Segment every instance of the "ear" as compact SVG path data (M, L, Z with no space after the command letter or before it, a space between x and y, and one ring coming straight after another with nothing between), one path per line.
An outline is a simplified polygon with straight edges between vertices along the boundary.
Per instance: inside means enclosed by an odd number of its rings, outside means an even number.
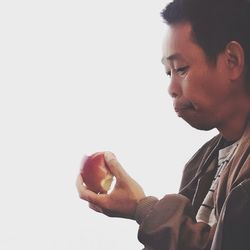
M229 71L231 80L236 80L240 78L244 72L245 64L244 51L242 47L239 43L235 41L232 41L228 43L224 51L226 60L227 67Z

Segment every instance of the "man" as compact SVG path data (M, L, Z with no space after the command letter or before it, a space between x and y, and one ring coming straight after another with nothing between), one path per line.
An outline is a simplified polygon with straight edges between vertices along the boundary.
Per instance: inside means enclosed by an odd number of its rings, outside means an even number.
M232 191L250 177L250 125L249 121L250 101L250 1L246 0L175 0L163 10L162 15L167 24L167 32L164 41L162 62L170 79L169 93L173 100L174 108L177 114L192 126L198 129L205 130L216 128L220 133L204 145L185 166L179 194L166 195L161 201L154 197L146 197L142 189L125 171L112 153L106 152L105 157L108 166L116 178L116 185L110 194L95 194L85 187L80 175L77 180L77 185L80 197L89 202L91 208L106 215L127 218L136 220L139 225L138 239L145 245L145 249L164 250L169 250L181 249L185 250L222 249L230 249L230 240L243 241L249 236L241 238L245 232L237 229L245 229L248 224L248 210L250 202L239 200L237 204L228 198L236 195ZM235 238L226 236L227 227L231 227L230 220L235 227ZM248 192L240 192L239 198L246 199ZM236 207L243 203L247 205L242 210L236 211ZM234 250L243 249L241 245ZM238 221L238 215L244 218Z

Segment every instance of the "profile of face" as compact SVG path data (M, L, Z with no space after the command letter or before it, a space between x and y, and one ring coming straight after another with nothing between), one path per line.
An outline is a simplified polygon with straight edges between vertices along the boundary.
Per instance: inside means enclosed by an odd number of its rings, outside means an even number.
M198 129L205 130L209 130L213 128L221 128L228 122L239 114L239 110L246 105L241 101L245 92L243 89L243 83L240 87L239 80L240 71L236 76L234 65L230 66L230 55L226 52L220 53L215 64L209 63L204 51L198 44L193 41L192 35L192 26L188 23L178 23L169 26L163 44L163 54L162 63L164 64L165 70L170 80L168 88L168 92L173 99L173 106L178 116L182 118L192 126ZM243 100L247 98L244 96Z

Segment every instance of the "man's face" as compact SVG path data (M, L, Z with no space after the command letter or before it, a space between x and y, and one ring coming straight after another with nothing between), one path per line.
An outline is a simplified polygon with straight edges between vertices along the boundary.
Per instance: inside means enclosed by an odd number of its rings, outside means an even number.
M216 64L212 64L208 62L204 52L192 39L191 34L192 29L190 23L180 23L168 26L167 34L163 44L163 56L162 61L165 67L166 72L170 78L170 84L168 89L169 93L173 99L174 108L177 114L192 126L199 129L206 130L223 127L239 110L236 104L238 100L235 100L237 95L233 86L230 82L224 52L218 56Z

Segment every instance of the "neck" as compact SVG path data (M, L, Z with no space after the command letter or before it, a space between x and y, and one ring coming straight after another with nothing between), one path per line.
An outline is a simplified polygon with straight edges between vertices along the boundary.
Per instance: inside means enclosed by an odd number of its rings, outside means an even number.
M248 116L247 116L243 118L241 117L236 118L238 119L233 119L224 126L217 128L222 135L224 139L225 139L228 141L236 141L241 138L242 135L249 121L250 120Z

